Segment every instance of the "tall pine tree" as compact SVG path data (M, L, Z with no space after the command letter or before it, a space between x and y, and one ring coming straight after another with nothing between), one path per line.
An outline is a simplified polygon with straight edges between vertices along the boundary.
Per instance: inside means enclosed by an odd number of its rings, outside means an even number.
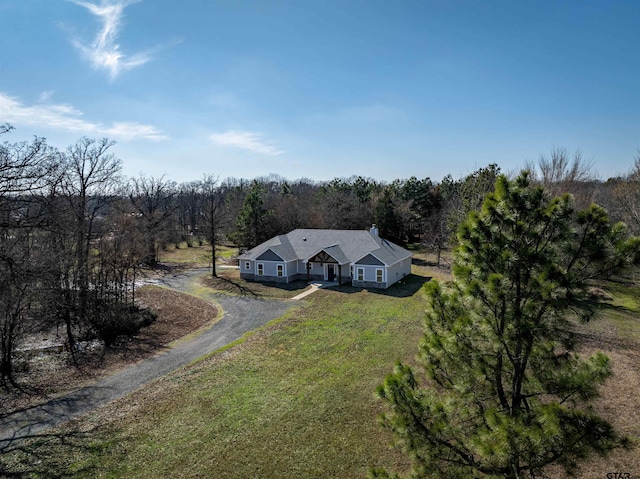
M485 478L522 478L541 477L546 466L557 463L574 472L580 460L592 452L605 453L624 443L609 423L595 414L589 404L598 394L598 389L612 373L609 360L602 352L585 359L575 353L576 329L594 316L595 305L589 298L589 281L613 274L640 260L640 238L630 238L623 224L612 225L605 210L595 205L585 211L575 212L569 194L552 200L542 188L531 186L527 173L522 173L514 182L499 176L494 193L488 195L480 212L472 213L459 230L452 282L444 284L434 281L426 286L429 302L419 360L426 374L422 380L411 367L399 363L378 391L392 411L383 416L383 422L415 460L410 477ZM373 477L390 477L385 470L372 471Z
M262 184L254 180L251 185L244 199L242 207L239 212L235 223L236 231L230 236L236 245L252 248L268 239L266 232L266 226L272 214L264 205L265 188Z

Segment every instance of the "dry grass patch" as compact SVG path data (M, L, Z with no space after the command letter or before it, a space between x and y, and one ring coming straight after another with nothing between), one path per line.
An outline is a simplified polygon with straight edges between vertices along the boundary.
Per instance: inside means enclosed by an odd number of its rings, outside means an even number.
M142 341L146 337L157 339L152 344L166 344L182 337L212 322L220 313L214 305L208 302L189 295L164 288L149 286L138 289L137 296L137 302L155 311L158 315L158 320L135 338Z
M624 473L617 478L640 478L640 303L638 299L638 286L632 283L609 282L600 285L613 300L602 304L599 317L587 324L577 326L580 340L579 354L584 357L592 355L598 351L602 351L610 358L613 375L601 389L601 396L593 405L595 411L610 422L618 433L631 439L631 448L627 450L621 449L615 451L607 457L592 457L583 463L578 473L578 477L586 479L600 479L615 476L615 472ZM550 477L566 477L559 468L550 468Z
M192 267L203 267L211 265L212 249L210 245L187 246L186 242L177 247L171 246L164 249L159 252L159 262L180 265L188 265ZM230 245L218 245L216 248L216 264L226 264L232 262L233 258L238 255L238 248Z

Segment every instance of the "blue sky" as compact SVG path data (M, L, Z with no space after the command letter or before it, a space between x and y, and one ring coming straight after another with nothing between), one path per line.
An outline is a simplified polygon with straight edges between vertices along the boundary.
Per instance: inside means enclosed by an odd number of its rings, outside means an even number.
M537 1L219 0L0 0L0 123L10 122L16 129L3 140L14 142L40 136L62 149L82 136L110 138L118 142L112 151L122 159L126 175L165 176L178 182L199 179L204 174L250 178L275 173L290 179L305 177L318 180L361 175L389 181L395 178L460 176L493 162L510 172L558 147L581 152L603 179L628 171L640 148L640 1Z

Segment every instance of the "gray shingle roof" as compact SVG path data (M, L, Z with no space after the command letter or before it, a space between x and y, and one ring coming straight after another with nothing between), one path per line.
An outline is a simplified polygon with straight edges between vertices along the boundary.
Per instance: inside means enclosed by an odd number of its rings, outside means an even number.
M297 229L287 234L277 236L259 245L239 256L239 260L254 260L269 248L285 261L306 260L323 250L327 252L341 264L354 262L371 253L386 265L389 266L412 256L411 252L380 237L365 230L336 230L314 229Z

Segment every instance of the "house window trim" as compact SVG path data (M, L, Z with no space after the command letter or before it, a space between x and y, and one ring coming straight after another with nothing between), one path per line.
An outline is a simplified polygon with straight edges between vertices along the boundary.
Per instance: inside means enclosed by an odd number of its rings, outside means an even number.
M245 268L246 270L250 270L251 269L251 265L250 261L246 261L245 264Z
M256 266L256 275L259 276L264 276L264 263L257 263Z
M276 267L276 273L277 277L284 277L285 275L285 265L283 264L277 264Z
M380 283L384 283L384 269L382 268L376 268L375 272L376 274L376 282Z
M365 268L363 267L357 267L356 270L356 277L357 281L364 281L365 275Z

